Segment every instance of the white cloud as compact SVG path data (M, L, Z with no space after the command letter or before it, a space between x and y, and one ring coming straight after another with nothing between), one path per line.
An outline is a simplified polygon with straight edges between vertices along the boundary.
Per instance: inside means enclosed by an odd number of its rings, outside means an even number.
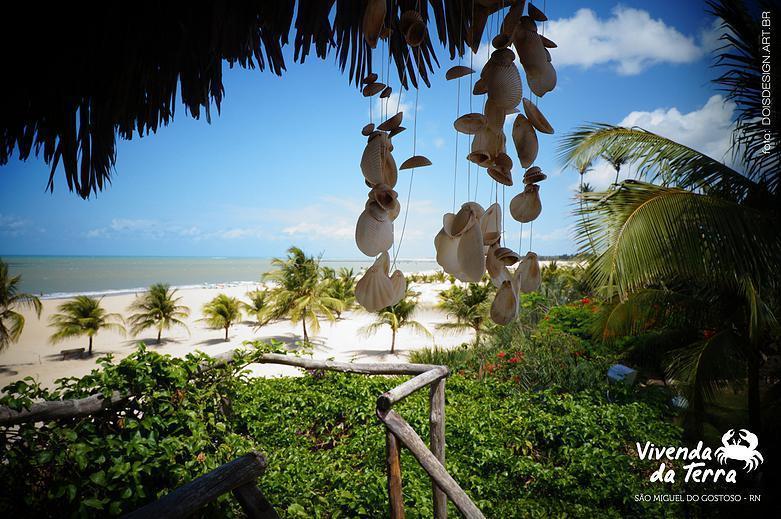
M398 90L394 90L388 98L381 98L377 97L372 108L372 120L377 124L383 122L386 113L388 118L399 112L404 112L404 119L411 122L414 118L413 114L415 106L414 90L406 91L400 94ZM419 101L418 106L418 111L422 110L422 105Z
M554 64L559 66L574 65L586 68L600 64L612 64L618 73L624 75L636 75L655 63L690 63L700 58L704 52L692 36L686 36L660 19L653 19L647 11L620 6L614 7L611 18L600 19L593 10L586 8L579 9L572 17L553 20L546 24L545 35L557 43L558 47L552 51Z
M199 228L195 226L184 226L167 222L161 222L157 220L146 219L114 218L108 225L88 230L84 235L88 238L105 238L128 237L147 239L161 239L171 237L187 237L196 239L201 236L201 232Z
M0 212L0 235L15 237L24 234L29 227L31 222L28 220L11 215L5 215Z
M682 113L676 108L659 108L652 111L633 111L621 120L618 125L628 127L639 127L690 147L720 161L727 160L733 126L732 117L735 106L733 102L727 101L720 95L713 95L702 107L687 113ZM584 181L589 183L597 190L602 190L615 181L615 170L605 160L598 160L584 177ZM620 178L623 179L634 174L634 170L630 164L622 168ZM572 184L571 188L576 189L578 184Z

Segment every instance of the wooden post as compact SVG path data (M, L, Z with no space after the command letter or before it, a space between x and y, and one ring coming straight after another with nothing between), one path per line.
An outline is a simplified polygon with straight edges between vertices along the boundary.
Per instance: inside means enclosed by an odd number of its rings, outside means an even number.
M248 483L233 490L233 494L242 507L248 518L253 519L280 519L273 507L265 497L255 483Z
M420 389L432 383L449 375L449 371L447 367L437 367L418 375L396 387L384 393L378 397L377 404L377 408L382 411L387 411L395 404Z
M386 412L378 411L378 416L388 428L398 439L415 457L423 468L445 493L466 519L485 519L484 515L433 454L411 426L395 411L391 410Z
M386 428L386 445L388 486L389 508L389 514L391 519L405 519L405 514L402 487L402 482L400 452L400 445L398 439L390 430Z
M430 388L430 450L443 466L445 466L445 379L443 378L432 384ZM432 488L434 519L447 519L447 496L432 478Z

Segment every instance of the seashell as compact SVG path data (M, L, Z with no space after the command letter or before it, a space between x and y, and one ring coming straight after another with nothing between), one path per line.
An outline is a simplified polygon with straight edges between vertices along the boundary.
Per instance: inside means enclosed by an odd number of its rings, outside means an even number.
M382 83L370 83L365 86L362 91L364 97L370 97L375 95L383 90L387 86Z
M502 227L501 223L502 215L502 209L498 203L494 203L486 209L483 215L480 219L481 232L485 235L487 233L499 233Z
M389 277L390 258L387 252L382 252L360 280L356 283L355 292L356 299L367 311L375 312L397 303L403 298L406 291L406 281L402 273L397 270Z
M387 131L391 130L397 127L401 124L403 117L403 112L399 112L385 121L376 127L378 130Z
M495 100L491 98L489 93L489 98L486 100L484 108L484 113L487 125L493 132L502 132L506 118L506 109L500 106Z
M519 26L520 28L528 31L537 32L537 26L534 20L529 16L522 16L519 21Z
M455 276L460 280L466 282L479 282L485 272L485 256L483 250L483 238L480 225L472 224L463 234L458 240L457 257L461 276ZM477 219L474 214L471 217L476 223Z
M511 63L508 65L498 65L492 68L489 75L485 78L487 91L489 99L494 101L496 105L504 109L508 109L516 106L521 102L522 96L522 84L520 75L517 67Z
M402 126L398 126L398 127L392 129L389 133L389 137L393 137L398 134L404 131L406 128Z
M384 88L380 94L379 98L389 98L392 92L392 87L388 86Z
M392 220L390 221L395 221L398 217L400 213L400 208L401 210L400 204L397 199L394 199L392 206L387 210L388 214L388 217Z
M505 66L512 65L515 59L516 55L511 49L507 48L501 48L493 51L489 59L492 62L499 66Z
M513 219L522 223L527 223L536 219L541 212L542 206L539 194L539 187L535 184L530 184L525 187L524 191L515 196L510 203L510 213Z
M497 324L502 325L506 325L512 322L517 317L518 311L518 298L511 282L512 281L504 281L499 288L491 305L490 314L491 319Z
M548 49L546 48L544 49L546 57L546 58L549 63L552 62L552 57Z
M495 133L485 126L473 138L470 152L466 158L470 161L482 166L487 167L492 164L492 158L496 155L498 150Z
M428 166L432 164L430 160L424 156L420 155L415 155L404 161L399 168L399 170L411 169L416 168Z
M523 183L527 185L530 184L534 184L545 180L547 177L541 170L538 166L533 166L526 171L523 178Z
M513 276L513 283L515 290L524 293L534 292L540 288L541 284L541 271L537 254L530 251L521 261L516 270Z
M474 135L484 127L487 123L487 119L483 114L477 113L469 113L461 116L455 120L454 125L455 128L458 132L470 135Z
M372 217L378 221L385 221L389 219L389 212L373 199L368 199L365 205L365 211Z
M387 185L385 184L377 184L369 191L369 199L377 203L384 211L391 211L394 205L394 201L396 201L398 197L398 193Z
M504 153L499 153L494 160L494 165L496 169L500 169L510 171L513 165L512 160L508 154Z
M508 186L512 186L513 184L512 176L510 170L491 168L487 168L487 172L491 178L501 184Z
M475 203L479 210L469 203L463 205L457 214L447 213L443 218L443 228L448 235L454 237L458 237L462 235L474 225L477 223L484 213L479 205Z
M474 73L474 70L469 67L458 65L452 67L447 71L445 76L447 80L457 79Z
M486 269L492 282L496 288L500 288L504 282L512 282L512 275L505 265L496 255L496 254L501 248L495 245L488 248L486 255Z
M434 242L436 253L436 261L442 267L445 272L458 278L462 277L457 255L458 245L460 238L456 238L448 235L443 227L435 237Z
M373 83L378 79L378 75L375 73L370 73L364 78L363 78L361 82L365 85Z
M501 233L497 232L483 233L483 245L489 247L498 243L501 237Z
M388 39L391 34L392 34L393 30L389 27L385 26L381 30L379 35L380 39Z
M362 27L364 38L368 45L372 48L376 48L377 42L384 24L386 13L386 0L368 0L362 22Z
M513 40L520 61L528 75L531 72L535 72L547 63L547 58L544 51L545 49L538 33L524 29L519 26L515 32Z
M375 125L370 123L370 124L365 125L361 131L362 135L367 136L371 135L374 131Z
M373 185L384 183L384 170L386 166L386 156L392 155L389 148L390 142L386 134L379 132L378 134L371 136L364 150L360 163L362 174L369 183Z
M521 165L525 168L531 166L536 159L538 152L538 141L534 128L528 119L523 114L518 114L513 124L512 137Z
M481 78L475 82L472 93L474 94L472 95L481 95L487 93L486 85L485 81Z
M512 42L511 36L503 33L499 33L493 38L491 42L492 46L496 49L504 49L508 47Z
M495 250L494 254L497 260L501 261L504 265L509 266L513 265L519 261L520 257L517 253L510 249L506 247L499 247Z
M516 27L519 23L520 19L523 14L524 2L518 1L511 5L504 18L500 29L501 33L511 38L514 32Z
M355 238L356 244L361 252L368 256L374 256L388 250L393 245L393 223L384 209L385 217L383 220L379 220L375 217L375 213L371 208L367 208L360 215L357 222L355 232Z
M407 10L401 15L399 27L404 37L407 44L413 47L418 47L424 41L426 34L426 25L420 13L415 10Z
M555 88L557 81L557 75L555 69L549 61L547 61L547 54L546 57L546 62L542 67L527 71L527 82L531 91L541 98L548 92L551 91Z
M398 172L394 158L389 151L385 156L383 163L382 172L382 183L386 184L392 188L396 185L398 177Z
M549 48L557 48L557 44L543 35L539 35L542 43L544 47Z
M536 21L543 22L548 20L547 16L543 12L533 5L534 4L529 3L527 11L530 18Z
M550 124L536 105L526 98L523 98L524 111L530 123L540 132L548 134L554 134L554 129Z

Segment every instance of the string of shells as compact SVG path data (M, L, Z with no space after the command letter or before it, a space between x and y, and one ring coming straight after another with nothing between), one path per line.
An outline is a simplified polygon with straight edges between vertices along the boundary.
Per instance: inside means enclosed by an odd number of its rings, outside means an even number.
M397 270L390 274L391 263L388 251L394 244L394 223L401 211L396 187L399 170L413 169L432 165L431 161L423 155L414 155L406 160L398 168L392 153L394 149L392 139L406 129L402 125L403 113L399 112L376 126L371 123L364 126L361 133L368 139L360 161L360 168L368 189L368 198L356 224L355 239L358 249L365 255L376 258L374 263L356 284L356 300L368 311L373 312L397 304L406 294L406 281L402 272ZM391 31L386 25L386 0L368 0L363 19L363 30L366 41L371 48L375 48L378 40L387 38ZM409 10L401 13L397 28L411 47L418 47L425 39L427 27L419 11ZM392 87L378 81L377 73L371 73L362 80L362 92L364 97L371 98L378 95L380 99L390 98Z
M502 22L500 32L492 40L493 51L474 85L472 95L486 96L483 113L466 113L454 121L456 131L473 137L466 159L485 169L490 178L505 186L513 186L513 159L507 152L504 124L507 117L516 113L510 137L520 166L525 169L523 177L523 190L512 198L509 209L513 219L522 223L533 222L542 212L539 183L547 178L540 168L534 165L539 151L537 132L552 134L554 129L536 105L523 95L523 85L516 58L523 69L530 91L540 98L556 87L556 72L551 63L550 49L557 45L537 32L537 22L547 21L546 15L530 3L524 16L525 0L518 0L511 5ZM490 312L491 319L498 324L508 324L518 316L519 294L538 290L541 283L541 272L537 254L531 251L522 257L513 250L502 245L502 208L496 203L485 209L477 202L466 202L457 213L444 214L442 228L434 239L437 262L447 273L464 282L479 282L487 272L497 290ZM478 3L470 36L470 46L476 53L488 16L510 3L487 0ZM449 81L476 73L471 68L459 65L447 70L446 77ZM517 264L513 272L508 268Z

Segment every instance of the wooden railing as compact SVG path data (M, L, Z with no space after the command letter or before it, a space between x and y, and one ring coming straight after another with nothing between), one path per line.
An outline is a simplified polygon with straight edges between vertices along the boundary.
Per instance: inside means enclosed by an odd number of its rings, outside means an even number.
M408 449L431 478L434 518L446 519L448 498L467 519L484 518L483 514L447 471L445 465L445 380L450 374L447 366L401 363L349 363L309 359L279 354L267 353L253 357L250 363L280 364L311 370L322 370L371 375L414 375L412 378L379 396L376 403L376 413L386 429L386 463L390 518L397 519L405 517L400 451L402 446ZM190 513L230 490L251 517L277 517L269 505L264 513L273 515L250 515L248 508L252 494L258 504L263 497L254 482L262 470L249 481L250 476L239 482L225 478L231 465L248 457L244 457L227 464L166 495L158 501L134 512L127 517L176 517L176 502L186 498L188 508L197 505ZM98 395L77 400L34 403L28 410L17 411L0 406L0 425L83 416L117 405L127 399L128 395L115 394L106 399ZM429 387L429 446L392 407L397 403L424 387ZM191 499L192 485L198 482L212 491L203 491L204 499ZM218 361L217 366L233 362L235 350L215 356ZM159 515L157 511L170 511L171 515ZM224 481L224 486L213 485L213 481ZM210 363L206 369L213 369L216 364Z

